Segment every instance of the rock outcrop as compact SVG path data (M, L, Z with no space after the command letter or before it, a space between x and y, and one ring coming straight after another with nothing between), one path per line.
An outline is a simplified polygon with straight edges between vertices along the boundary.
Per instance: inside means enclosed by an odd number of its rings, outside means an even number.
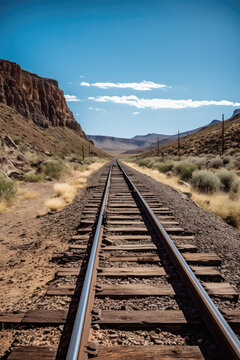
M58 126L71 128L86 139L86 135L81 128L80 124L76 121L66 102L63 91L58 86L58 82L55 80L41 77L37 75L21 69L21 68L18 64L5 60L0 60L0 102L1 102L13 108L24 117L31 120L40 127L46 128L50 126L58 127Z

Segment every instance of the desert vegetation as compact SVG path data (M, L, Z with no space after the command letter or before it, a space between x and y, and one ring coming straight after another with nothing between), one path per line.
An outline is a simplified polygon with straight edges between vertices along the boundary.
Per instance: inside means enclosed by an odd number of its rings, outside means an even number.
M0 174L0 212L4 212L9 207L18 201L35 198L39 196L38 191L38 183L47 182L49 186L53 186L56 196L46 202L45 206L51 210L57 210L61 209L67 204L73 201L79 188L85 187L87 181L87 177L93 172L102 166L107 159L96 157L98 156L86 157L83 162L82 157L75 155L69 156L58 153L51 156L36 152L31 151L28 149L24 149L24 157L25 161L28 165L27 170L21 177L14 179L7 178ZM30 190L27 184L31 184L35 186L34 190Z
M15 184L13 181L4 179L0 174L0 212L5 210L7 206L8 206L11 204L15 197L17 192L17 189Z
M64 182L54 184L54 189L56 193L56 196L46 201L46 204L49 209L53 211L61 210L64 206L72 202L76 195L78 190L84 188L86 185L88 177L94 172L98 170L104 163L104 159L95 159L94 163L92 159L88 159L87 162L90 165L82 164L82 166L75 170L70 179L68 179Z
M147 157L143 158L137 157L133 157L127 160L129 164L142 172L164 183L174 187L183 192L188 192L194 201L204 208L220 216L230 224L240 229L240 149L228 149L223 156L217 155L208 155L204 154L197 157L190 156L180 157L177 156L169 157L163 160L162 157Z

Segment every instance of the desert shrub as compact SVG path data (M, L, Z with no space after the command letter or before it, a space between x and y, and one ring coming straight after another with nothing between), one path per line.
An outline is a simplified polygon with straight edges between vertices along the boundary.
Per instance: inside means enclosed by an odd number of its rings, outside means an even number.
M222 156L223 164L225 165L229 163L231 159L231 156Z
M60 158L60 159L64 160L66 156L66 154L62 152L57 152L55 155L56 158Z
M142 166L149 167L150 161L151 160L147 158L145 159L141 159L138 163L139 166L144 167Z
M239 148L230 148L226 150L225 153L225 154L229 155L233 155L239 151Z
M207 162L207 158L205 157L198 157L198 159L197 157L193 163L197 165L198 169L201 169L206 167Z
M191 157L187 158L184 162L186 162L190 164L194 164L197 165L198 170L199 169L203 169L201 168L206 167L207 162L207 158L205 157Z
M17 191L16 187L13 181L9 180L6 180L2 177L0 177L0 201L4 201L8 202L12 200L15 196Z
M39 182L44 180L44 174L42 173L37 173L29 172L24 175L24 181L27 182Z
M84 163L85 164L89 165L95 162L99 161L99 158L95 156L93 157L89 157L85 158Z
M21 138L17 137L14 139L14 141L16 145L20 145L21 143Z
M22 144L18 146L20 147L19 148L22 153L24 153L28 151L28 147L26 145Z
M40 169L41 173L47 176L54 178L58 178L66 171L66 167L62 164L58 162L48 161L50 162L47 162L43 165L42 165Z
M165 172L169 171L173 169L174 163L171 161L165 161L167 162L158 163L157 168L160 171L158 172L167 173Z
M225 169L217 172L217 176L219 177L223 191L227 192L231 191L234 192L238 192L239 188L239 181L238 181L236 173L233 171L229 171Z
M216 191L220 188L220 181L219 177L212 172L207 170L197 170L193 172L192 177L192 182L193 188L194 188L200 192L207 193L212 193Z
M187 180L191 178L193 172L197 169L197 165L195 164L189 164L185 162L180 162L174 166L174 170L176 174L180 175L180 178L183 180Z
M226 166L226 167L228 170L235 169L239 168L239 164L237 160L235 159L231 159L227 165Z
M235 159L235 160L237 164L237 169L240 169L240 156L237 156Z
M220 156L216 156L215 158L210 159L209 164L210 167L215 168L221 168L219 167L223 166L223 161Z

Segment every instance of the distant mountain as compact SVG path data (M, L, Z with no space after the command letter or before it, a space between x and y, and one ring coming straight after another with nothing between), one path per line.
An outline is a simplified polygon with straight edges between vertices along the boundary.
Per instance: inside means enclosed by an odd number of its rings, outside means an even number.
M240 109L235 109L233 113L232 118L235 117L235 116L240 114Z
M200 154L221 154L222 148L222 125L220 121L214 121L209 124L212 126L206 126L202 128L198 131L193 133L188 136L182 137L180 141L180 151L178 148L178 143L177 139L174 141L160 146L160 154L163 153L168 156L182 155L186 155L197 156ZM240 111L238 114L230 118L225 121L224 142L224 150L230 149L239 149L240 145ZM158 149L155 142L155 146L147 151L141 153L141 157L153 156L158 154Z
M154 133L150 133L146 135L137 135L132 138L120 138L108 136L94 135L87 135L88 139L92 140L94 142L95 146L103 150L113 154L127 153L137 153L149 150L152 148L157 146L157 142L159 141L160 146L171 142L177 139L178 134L171 135L167 135ZM191 134L203 128L204 127L202 127L188 131L180 133L180 137L186 136ZM205 126L209 126L220 121L218 120L214 120L209 124Z

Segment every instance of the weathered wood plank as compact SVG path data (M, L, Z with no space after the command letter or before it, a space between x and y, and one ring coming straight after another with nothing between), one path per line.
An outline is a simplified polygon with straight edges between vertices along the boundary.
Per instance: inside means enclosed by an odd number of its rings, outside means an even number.
M133 220L133 219L129 221L127 220L123 221L119 220L107 220L107 224L110 225L143 225L144 223L143 221Z
M25 346L21 347L14 347L8 358L8 360L55 360L57 352L57 347L49 346L50 347L36 346Z
M74 294L75 286L73 285L66 285L64 286L58 286L60 287L50 286L48 289L46 293L46 295L53 296L59 296L57 295L64 296L72 296Z
M114 220L107 220L107 224L110 225L114 225L118 226L125 225L144 225L144 222L142 221L133 220L129 221L125 220L126 221ZM164 218L161 222L162 224L171 225L179 225L179 222L175 221L170 221L166 220L165 222Z
M208 282L204 282L203 285L209 294L212 295L224 297L232 297L236 299L238 298L238 294L232 286L231 284L227 283L220 283Z
M195 236L191 235L171 235L171 239L176 240L194 240L195 238Z
M223 310L221 311L223 315L228 322L235 331L240 331L240 310Z
M145 254L147 255L133 256L112 256L108 258L108 261L117 262L127 261L132 262L136 262L143 263L145 262L150 263L155 262L153 263L160 262L159 256L158 255L150 254Z
M162 296L167 295L172 296L175 294L173 289L171 285L159 285L158 287L142 285L122 285L116 284L118 285L111 285L105 284L97 289L96 296L115 296L119 297L138 296ZM47 295L52 296L60 295L63 296L70 296L74 294L75 285L66 285L57 287L53 286L48 288Z
M0 323L10 323L14 324L21 323L22 320L25 314L25 312L11 313L0 312Z
M134 233L138 234L139 233L146 232L144 233L148 232L148 230L145 226L143 227L134 227L129 226L127 227L108 227L107 231L108 230L110 232L130 233Z
M150 240L151 238L151 236L149 235L108 235L106 238L106 239L114 241L117 240Z
M208 278L210 277L216 281L217 280L221 280L222 278L220 272L212 267L204 266L191 266L191 268L195 274L197 276L201 278L201 279Z
M203 264L208 265L220 265L221 263L221 259L214 253L184 253L183 256L188 263L197 263L203 265Z
M136 208L137 209L119 209L121 208L117 209L111 208L112 209L108 209L108 214L124 214L139 215L141 214L140 210Z
M142 268L134 267L128 267L126 268L99 268L98 271L98 276L119 277L133 276L134 277L155 277L162 276L166 275L164 268L160 267L155 268L149 267L140 267Z
M58 273L57 271L57 276L61 276L59 277L66 276L78 276L80 272L80 268L59 268Z
M175 293L171 285L161 285L157 286L141 285L129 284L131 285L118 285L120 284L115 285L103 284L101 290L97 289L96 295L97 297L108 296L118 297L139 296L165 296L163 295L173 296Z
M203 360L204 358L199 347L195 346L178 346L158 345L148 346L132 346L130 347L126 346L118 347L114 346L104 347L100 346L98 355L95 360L161 360L168 360L172 359L183 360L187 359L196 360Z
M129 267L125 268L98 268L98 276L117 277L152 277L165 276L166 273L163 267L140 267L142 268L134 267ZM214 281L221 279L221 274L215 269L211 267L199 267L191 266L192 270L194 271L195 275L201 278L210 278L216 280ZM80 268L59 268L58 273L57 271L57 276L79 276Z
M117 203L112 203L108 204L108 207L111 208L126 208L124 207L129 208L138 208L135 202L133 203L128 202L130 203L128 203L121 202Z
M115 324L115 328L122 324L126 324L140 326L145 323L157 326L170 324L175 325L183 325L187 323L183 313L179 310L166 310L148 311L144 310L130 311L113 311L103 310L101 313L101 319L96 322L103 324ZM41 310L29 310L25 312L13 313L1 313L0 318L0 322L3 324L33 324L37 325L40 324L56 324L65 324L68 316L68 311L62 310ZM240 310L227 310L221 312L233 329L240 330ZM194 324L197 322L188 319L188 324Z
M87 249L87 245L86 244L84 245L71 245L70 244L69 249L84 250Z
M149 326L158 327L169 327L179 328L186 325L188 323L182 311L176 310L166 310L148 311L144 310L130 311L113 311L105 310L101 312L101 319L95 322L105 326L114 325L114 328L118 328L127 327L148 328ZM199 323L199 321L193 322L192 320L191 324L195 323Z
M190 263L188 264L210 265L208 266L215 265L219 265L221 262L221 260L216 254L212 253L183 253L184 258ZM147 255L135 256L110 256L108 260L116 262L116 261L120 261L141 262L160 262L159 256L154 254L145 254Z
M64 310L43 310L37 309L39 310L28 310L22 320L22 323L29 323L34 324L32 323L45 324L62 324L66 322L68 311Z
M103 247L103 250L112 251L116 250L117 251L142 251L153 250L157 250L157 246L154 244L129 244L125 245L107 246ZM179 244L177 246L180 251L195 251L197 250L196 246L189 244Z

